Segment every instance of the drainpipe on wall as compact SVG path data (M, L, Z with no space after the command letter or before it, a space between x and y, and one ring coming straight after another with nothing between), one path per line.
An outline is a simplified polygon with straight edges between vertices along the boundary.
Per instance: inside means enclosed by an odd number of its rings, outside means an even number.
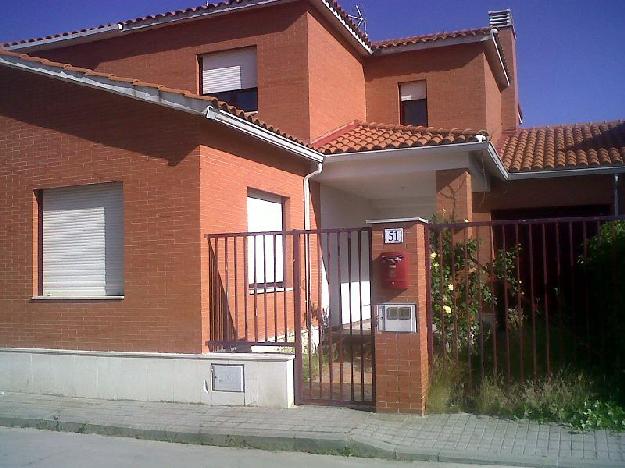
M615 172L614 177L614 215L618 217L620 211L619 206L619 174Z
M311 224L311 217L310 188L310 184L309 182L312 177L321 174L323 170L323 164L318 162L316 170L308 174L304 178L304 229L309 231Z
M323 163L317 163L317 169L304 177L304 229L309 230L311 226L311 212L310 189L310 184L309 182L312 177L321 173L323 169ZM305 254L305 265L307 282L306 287L309 292L310 290L310 283L311 279L310 268L310 262L309 255ZM309 252L309 248L308 244L309 240L308 236L304 236L305 247L305 252ZM309 310L310 304L308 304L308 295L305 295L306 306L305 310Z

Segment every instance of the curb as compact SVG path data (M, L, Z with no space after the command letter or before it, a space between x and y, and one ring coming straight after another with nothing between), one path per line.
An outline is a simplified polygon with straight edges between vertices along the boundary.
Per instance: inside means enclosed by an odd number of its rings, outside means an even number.
M28 428L60 432L122 437L182 444L250 448L271 451L285 451L335 455L362 458L374 458L398 461L423 461L469 464L562 468L600 467L613 468L621 467L621 463L592 460L566 459L543 457L513 457L475 453L460 454L456 452L417 450L398 448L394 445L380 441L362 440L357 437L332 437L316 433L297 433L292 436L268 435L265 431L232 433L206 432L184 432L154 429L148 429L67 421L61 421L57 416L50 419L30 419L0 416L0 426L16 428Z

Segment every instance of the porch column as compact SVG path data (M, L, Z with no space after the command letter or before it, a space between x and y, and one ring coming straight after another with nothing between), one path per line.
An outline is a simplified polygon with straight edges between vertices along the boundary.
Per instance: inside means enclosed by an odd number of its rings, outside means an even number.
M453 169L436 171L436 205L437 215L442 216L445 221L473 221L472 184L471 175L467 169L461 168L459 169Z
M373 270L372 293L373 304L372 317L377 318L377 305L387 303L416 304L417 333L375 331L375 403L377 412L424 414L425 410L428 384L427 309L426 241L425 224L415 222L398 224L377 224L373 226L372 239ZM408 268L408 288L404 290L392 290L383 288L379 279L381 270L380 256L384 252L396 252L405 254ZM384 244L384 228L404 228L403 244Z

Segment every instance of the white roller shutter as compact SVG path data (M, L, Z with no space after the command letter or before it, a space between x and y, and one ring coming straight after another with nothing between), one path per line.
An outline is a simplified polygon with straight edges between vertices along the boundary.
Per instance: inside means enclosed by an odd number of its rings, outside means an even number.
M202 92L205 94L214 94L226 91L254 88L257 87L257 61L255 48L245 48L209 54L202 56L202 79L203 83Z
M121 183L108 183L92 185L44 190L42 195L43 203L43 296L83 297L96 296L114 296L123 295L123 233L124 229L123 216L123 196Z
M248 278L249 284L278 283L284 281L283 254L283 235L259 235L249 239L248 246ZM283 231L283 204L281 198L262 195L263 199L250 195L247 200L248 226L248 232ZM274 254L274 236L276 242L276 246ZM276 266L274 273L274 257ZM253 271L256 264L256 272Z
M410 101L426 99L426 81L415 81L417 82L404 83L400 85L400 93L401 101Z

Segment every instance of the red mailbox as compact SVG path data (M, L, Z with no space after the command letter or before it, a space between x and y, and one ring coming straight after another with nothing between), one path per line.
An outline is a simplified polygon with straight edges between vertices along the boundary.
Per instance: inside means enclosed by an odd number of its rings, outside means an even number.
M406 254L398 252L385 252L380 255L380 276L382 287L389 289L395 289L400 290L408 288L408 281L407 274L408 272Z

